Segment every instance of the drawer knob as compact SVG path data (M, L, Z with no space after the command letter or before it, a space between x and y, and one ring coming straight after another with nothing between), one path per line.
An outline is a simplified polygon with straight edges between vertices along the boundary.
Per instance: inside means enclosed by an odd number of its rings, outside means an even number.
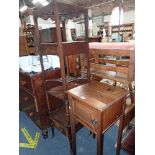
M93 119L92 121L91 119L91 123L94 127L97 123L97 120Z

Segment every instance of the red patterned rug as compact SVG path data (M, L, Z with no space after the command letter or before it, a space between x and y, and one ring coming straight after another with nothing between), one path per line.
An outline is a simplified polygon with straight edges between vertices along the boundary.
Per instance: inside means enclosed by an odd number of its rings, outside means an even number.
M126 153L127 151L129 155L135 155L135 128L133 128L132 131L130 131L129 135L125 138L122 144L122 149L126 151Z

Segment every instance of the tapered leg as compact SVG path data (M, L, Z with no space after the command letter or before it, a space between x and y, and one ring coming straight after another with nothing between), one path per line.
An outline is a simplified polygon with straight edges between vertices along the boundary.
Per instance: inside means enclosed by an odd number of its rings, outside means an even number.
M51 123L51 127L52 135L52 139L54 136L54 123Z
M71 140L70 145L71 143L71 152L72 150L71 154L73 155L76 155L76 137L75 124L75 120L73 114L73 110L72 112L73 108L72 106L73 102L72 104L73 101L71 97L72 96L68 96L69 103L70 107L69 109L70 117L70 129L71 133L70 131L71 135Z
M68 130L67 133L68 131L68 136L70 147L70 154L72 155L73 150L72 149L72 139L71 132L71 128L70 127L66 130Z
M123 115L120 119L119 126L118 134L117 143L116 155L119 155L120 154L121 144L122 139L123 127Z
M71 133L72 147L72 155L76 155L76 138L75 125L75 121L72 115L71 115L70 119L71 117Z
M104 142L103 138L104 140L104 135L102 135L102 132L98 132L100 133L97 133L96 138L97 136L97 155L103 155L103 140Z

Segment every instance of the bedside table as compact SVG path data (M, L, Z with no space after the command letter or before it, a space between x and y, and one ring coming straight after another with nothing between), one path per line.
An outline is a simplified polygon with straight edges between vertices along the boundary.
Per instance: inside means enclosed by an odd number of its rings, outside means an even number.
M75 124L75 120L78 121L91 131L96 134L97 142L97 155L102 155L103 153L103 144L104 134L108 128L110 128L116 121L120 119L120 123L119 128L123 127L122 126L122 123L125 106L125 101L127 93L127 91L121 88L111 86L107 84L102 83L95 81L91 81L88 83L69 90L68 92L67 90L70 108L70 119L72 138L72 145L73 155L76 155L76 143Z

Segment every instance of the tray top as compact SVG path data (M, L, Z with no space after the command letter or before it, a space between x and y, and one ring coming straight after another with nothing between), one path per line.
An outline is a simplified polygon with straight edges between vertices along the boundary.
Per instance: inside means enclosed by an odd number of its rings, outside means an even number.
M67 93L77 99L93 107L98 110L102 111L113 104L114 103L118 101L127 95L127 91L121 88L117 87L111 86L107 84L95 81L90 81L89 83L82 85L79 86L75 88L68 90Z

